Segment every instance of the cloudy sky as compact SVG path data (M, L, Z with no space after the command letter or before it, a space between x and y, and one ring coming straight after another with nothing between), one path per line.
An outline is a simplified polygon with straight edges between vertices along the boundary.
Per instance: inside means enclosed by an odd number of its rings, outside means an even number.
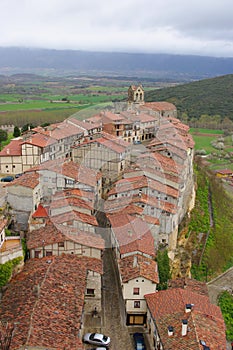
M17 46L62 49L133 52L189 54L205 55L223 57L233 57L233 0L216 1L212 0L197 0L193 1L181 0L60 0L0 0L0 46Z

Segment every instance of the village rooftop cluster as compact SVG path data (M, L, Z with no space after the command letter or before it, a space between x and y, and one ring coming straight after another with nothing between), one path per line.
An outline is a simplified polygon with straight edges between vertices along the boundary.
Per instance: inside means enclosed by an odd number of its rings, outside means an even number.
M178 120L175 105L165 102L144 103L144 92L142 86L130 86L128 93L128 102L111 109L105 109L82 121L73 116L60 123L31 129L5 147L0 153L0 173L12 175L20 174L15 180L5 185L6 202L2 209L1 238L1 264L23 255L21 240L25 238L28 251L26 261L4 290L0 307L0 318L17 325L11 339L11 350L29 347L36 349L85 349L82 339L87 320L97 315L103 323L102 297L103 255L105 250L110 248L116 260L123 298L125 302L126 326L143 325L153 349L226 349L225 326L219 307L210 303L206 285L188 278L172 282L167 290L157 292L159 278L156 256L158 249L168 248L170 260L174 258L179 224L186 214L193 208L195 197L193 170L194 143L189 133L189 128ZM5 231L10 228L21 235L8 237Z

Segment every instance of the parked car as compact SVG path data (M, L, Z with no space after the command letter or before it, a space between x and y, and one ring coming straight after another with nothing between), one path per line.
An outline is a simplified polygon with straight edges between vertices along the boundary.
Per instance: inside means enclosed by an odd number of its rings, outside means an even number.
M86 333L83 338L84 343L87 343L95 345L104 347L108 347L110 344L110 339L109 337L99 333Z
M133 335L135 347L135 350L146 350L146 348L143 334L141 333L134 333Z
M98 347L96 348L92 348L88 350L106 350L106 347Z
M20 174L16 174L15 177L16 179L23 175L23 173L18 173Z
M7 176L2 178L1 177L1 182L10 182L14 180L14 177L12 176Z

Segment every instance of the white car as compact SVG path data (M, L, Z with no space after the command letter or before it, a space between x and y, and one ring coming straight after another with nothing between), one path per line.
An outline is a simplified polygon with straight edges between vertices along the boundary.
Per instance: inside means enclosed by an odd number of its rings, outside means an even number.
M102 334L96 333L86 333L83 338L84 343L87 343L95 345L104 347L108 347L110 344L110 338Z

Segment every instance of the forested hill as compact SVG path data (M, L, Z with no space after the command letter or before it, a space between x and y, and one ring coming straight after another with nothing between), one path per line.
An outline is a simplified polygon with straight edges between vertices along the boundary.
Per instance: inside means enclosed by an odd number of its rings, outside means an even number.
M189 118L198 118L202 115L206 114L211 116L216 115L220 115L222 118L227 117L233 121L233 74L198 81L152 91L145 93L145 100L149 102L152 101L167 101L175 104L180 115L186 112Z

